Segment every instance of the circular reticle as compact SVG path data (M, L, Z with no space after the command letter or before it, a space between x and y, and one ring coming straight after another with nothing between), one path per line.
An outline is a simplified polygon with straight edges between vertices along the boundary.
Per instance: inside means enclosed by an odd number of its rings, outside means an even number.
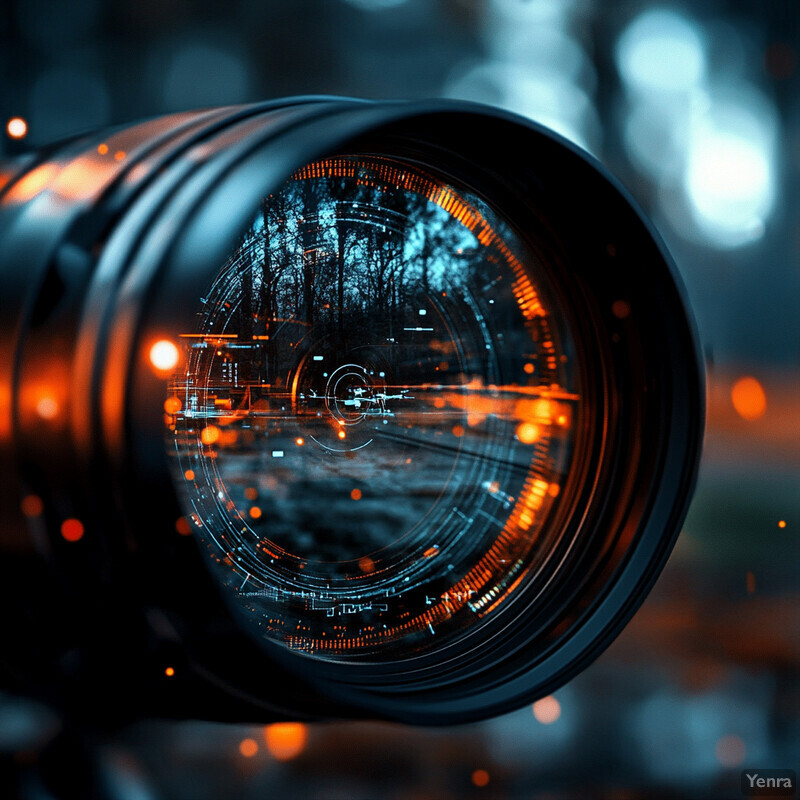
M562 534L555 520L574 456L580 399L573 344L564 315L533 254L496 211L472 192L413 162L370 155L343 155L318 161L300 169L268 198L200 303L197 330L184 333L187 370L173 379L165 408L181 497L193 531L209 550L213 569L233 603L266 639L326 659L379 662L413 657L465 641L548 575L546 566Z

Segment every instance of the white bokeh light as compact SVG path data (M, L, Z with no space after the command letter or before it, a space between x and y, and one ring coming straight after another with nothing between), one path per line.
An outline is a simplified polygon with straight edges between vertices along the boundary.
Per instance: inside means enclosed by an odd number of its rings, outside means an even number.
M764 231L764 223L775 202L775 155L776 122L774 112L768 101L756 91L738 87L735 92L721 93L712 108L693 125L688 147L684 180L685 190L693 219L699 230L714 244L721 247L737 247L760 238Z
M615 54L620 75L629 89L641 92L687 92L702 82L706 72L706 58L704 38L697 25L690 20L672 11L654 8L643 13L634 20L624 32L618 41Z

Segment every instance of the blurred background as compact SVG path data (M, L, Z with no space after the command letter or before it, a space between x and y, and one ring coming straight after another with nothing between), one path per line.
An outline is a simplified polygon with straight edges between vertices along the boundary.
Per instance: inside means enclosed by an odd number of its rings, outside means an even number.
M591 152L624 182L656 224L678 263L697 317L707 366L709 406L705 450L696 497L673 556L651 596L618 641L586 672L556 694L510 715L473 725L437 731L371 723L254 726L148 721L82 742L113 796L127 800L251 798L446 800L450 798L565 798L738 797L741 768L800 768L800 146L800 7L795 0L674 2L575 0L189 0L5 0L0 11L0 158L90 128L168 112L296 94L340 94L382 98L456 97L499 105L548 125ZM17 697L0 695L0 779L22 797L51 798L37 767L64 723L48 710Z

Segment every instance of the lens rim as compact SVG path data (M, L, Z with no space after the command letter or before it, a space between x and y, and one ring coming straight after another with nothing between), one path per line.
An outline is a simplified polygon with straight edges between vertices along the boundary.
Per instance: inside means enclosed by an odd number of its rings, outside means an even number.
M443 723L476 719L513 708L550 691L580 670L611 642L644 598L670 552L686 510L696 476L703 422L703 385L696 334L676 270L659 237L624 190L589 156L545 128L506 113L471 104L451 102L355 105L345 100L341 106L333 103L275 135L267 136L255 126L225 165L213 153L191 185L184 183L164 211L171 223L147 234L154 249L143 247L150 270L130 273L131 279L114 300L117 315L135 314L129 342L123 350L130 370L124 382L134 389L115 425L124 420L124 445L117 450L130 475L155 470L154 484L167 483L166 460L154 459L154 440L162 435L158 382L142 362L141 351L158 304L158 293L187 292L186 277L199 287L225 259L226 247L247 223L256 204L296 168L326 155L384 142L400 149L419 149L428 158L474 165L469 185L484 182L517 209L510 215L536 220L554 252L562 251L565 263L581 263L576 254L602 260L604 250L613 263L604 280L635 279L635 264L649 264L649 280L631 284L650 302L649 314L666 325L658 332L637 309L637 321L662 359L641 358L644 375L625 375L624 357L611 347L596 350L603 381L592 378L597 399L619 423L624 410L613 403L622 383L629 389L637 380L647 393L647 421L658 420L669 432L649 431L653 440L648 470L655 484L615 490L636 505L640 521L625 533L636 543L616 565L616 581L599 593L590 615L571 636L531 665L518 646L507 645L506 653L492 652L488 663L464 676L428 675L323 663L267 645L264 656L334 697L333 706L355 707L362 713L417 722ZM597 334L632 336L603 304L603 277L585 266L569 280L559 276ZM259 699L255 674L245 677L213 657L209 669L228 685L245 684L247 694ZM226 208L231 216L229 241L209 241L207 223ZM616 424L605 429L605 437L630 456L638 447ZM203 624L188 627L183 639L189 649L209 657L208 648L197 645L204 635ZM618 488L625 465L614 463L613 482ZM611 514L607 498L597 509L599 520ZM502 140L503 147L486 152L485 142ZM581 197L565 189L565 181L581 187ZM612 257L605 247L609 241L619 242ZM173 597L179 617L186 604ZM579 220L579 226L566 224L570 216ZM616 516L634 513L627 507ZM552 603L566 602L561 594Z

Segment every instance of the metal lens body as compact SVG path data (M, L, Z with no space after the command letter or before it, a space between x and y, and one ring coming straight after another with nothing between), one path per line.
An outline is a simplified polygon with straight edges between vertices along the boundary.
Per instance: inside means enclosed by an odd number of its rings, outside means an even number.
M232 719L379 717L422 723L454 723L500 713L553 690L600 654L641 603L672 548L693 488L702 428L702 384L692 323L670 258L624 192L590 158L546 130L505 113L463 103L372 103L330 98L296 98L267 104L179 115L74 140L5 169L0 198L0 266L5 283L0 366L0 455L4 472L3 606L11 609L32 575L38 577L23 620L7 614L6 628L16 644L2 660L15 685L82 710L103 698L121 715L161 714ZM164 681L166 663L181 681Z

